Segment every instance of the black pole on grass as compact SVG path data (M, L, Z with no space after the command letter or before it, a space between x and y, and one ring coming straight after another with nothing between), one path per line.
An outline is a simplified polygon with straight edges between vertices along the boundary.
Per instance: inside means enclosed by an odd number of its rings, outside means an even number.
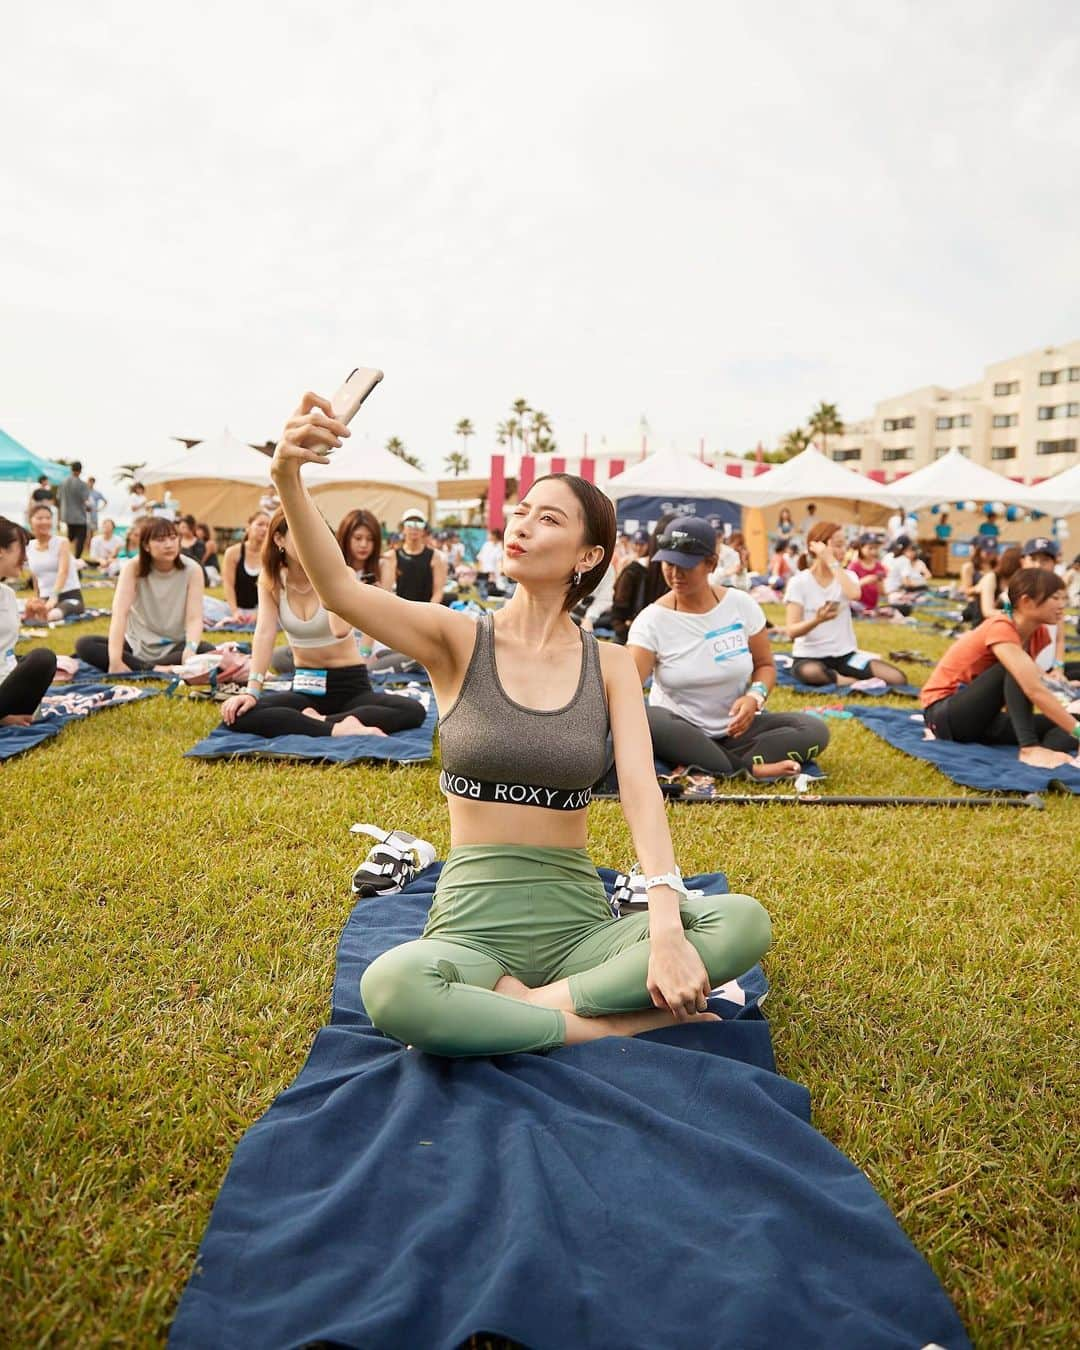
M812 806L861 806L880 807L905 806L972 807L1013 807L1045 809L1045 802L1038 793L1030 793L1021 798L1011 797L969 796L941 797L921 796L881 797L867 796L822 796L804 793L800 795L744 794L718 794L710 798L697 799L685 796L674 800L689 804L700 804Z

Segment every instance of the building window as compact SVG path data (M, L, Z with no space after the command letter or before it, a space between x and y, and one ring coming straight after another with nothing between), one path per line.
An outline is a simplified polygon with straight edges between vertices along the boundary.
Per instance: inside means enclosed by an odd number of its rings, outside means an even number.
M1040 405L1038 411L1039 420L1052 420L1080 416L1080 403L1064 403L1056 405Z
M915 425L915 419L912 415L908 417L888 419L883 420L883 431L891 431L905 429L913 429Z
M832 453L832 457L835 462L841 462L851 460L857 460L861 459L861 447L859 448L853 448L834 450Z
M1038 441L1036 447L1036 453L1040 455L1064 453L1075 453L1077 446L1077 438L1066 438L1061 440L1049 441Z
M1057 372L1051 371L1041 371L1039 375L1039 382L1040 386L1044 386L1053 385L1057 379Z
M912 459L914 454L914 448L910 446L906 447L892 448L883 448L882 457L883 462L891 462Z
M953 423L951 417L937 417L935 425L937 430L947 430L951 428Z
M1067 374L1068 382L1076 382L1080 381L1080 366L1076 367L1069 367Z
M1018 414L997 414L993 416L992 422L993 428L1004 428L1018 425Z
M999 397L1013 395L1019 392L1020 384L1018 380L1013 381L995 382L993 389L994 396Z
M1017 458L1017 446L992 446L991 455L992 460L1010 460Z
M944 457L949 452L949 447L939 447L935 447L934 456L936 460Z

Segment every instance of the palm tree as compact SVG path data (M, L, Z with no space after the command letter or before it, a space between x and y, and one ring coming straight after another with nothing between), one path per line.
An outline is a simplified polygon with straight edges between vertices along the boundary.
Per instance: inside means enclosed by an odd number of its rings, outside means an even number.
M469 467L469 460L467 456L461 452L455 451L446 456L444 463L448 472L452 473L455 478L468 471Z
M521 442L521 454L527 453L527 440L528 434L526 422L526 415L531 412L530 404L523 398L517 398L512 404L512 408L516 422L516 433Z
M475 434L474 427L469 418L464 418L459 420L455 428L455 434L462 438L462 454L467 457L468 452L467 443L469 437Z
M538 409L532 409L531 414L531 420L529 430L534 440L534 452L543 453L539 448L542 439L549 439L552 428L547 415Z
M542 435L537 437L534 448L536 455L545 455L554 454L558 447L556 442L552 436L548 435Z
M403 441L393 435L387 442L385 447L388 452L418 470L423 470L423 465L419 458L409 453Z
M800 426L785 435L780 446L780 451L785 459L789 459L800 453L807 448L810 440L809 434Z
M120 465L114 476L114 481L121 485L129 485L137 481L140 473L146 466L146 462L127 464Z
M821 401L810 417L808 423L809 431L816 436L820 436L822 453L827 453L827 439L829 435L841 435L844 431L844 424L840 416L836 405Z

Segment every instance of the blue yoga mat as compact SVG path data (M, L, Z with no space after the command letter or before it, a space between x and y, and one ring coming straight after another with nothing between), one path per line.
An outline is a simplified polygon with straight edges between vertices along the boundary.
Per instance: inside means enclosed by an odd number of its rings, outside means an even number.
M536 1350L611 1346L626 1350L690 1343L705 1350L848 1347L877 1350L938 1345L957 1350L970 1344L940 1285L862 1173L811 1127L806 1089L774 1073L769 1031L757 1005L765 983L757 967L744 981L744 1003L720 1002L724 1022L495 1059L445 1060L406 1050L370 1027L358 997L359 976L377 954L419 935L438 872L436 864L399 895L357 903L340 940L330 1025L320 1030L300 1075L239 1142L171 1330L172 1350L264 1350L313 1344L381 1350L452 1350L476 1332L496 1333ZM714 874L689 883L716 892L724 879Z
M111 610L106 608L102 609L89 608L80 614L71 615L59 620L36 622L32 621L20 629L18 642L31 641L48 630L86 622L103 617L111 617Z
M870 694L835 683L824 685L809 685L796 680L790 667L777 666L776 675L777 686L803 693L824 696L835 694L846 696L870 698L892 695L904 697L917 698L919 694L919 689L909 684L903 684L875 694Z
M1029 793L1046 791L1054 782L1074 794L1080 794L1080 770L1070 768L1043 770L1023 764L1018 760L1016 747L986 745L923 739L924 725L921 714L910 714L906 710L884 707L852 707L848 709L877 735L897 749L916 758L932 764L947 777L960 784L989 791Z
M85 713L69 712L50 715L25 727L14 726L0 727L0 762L32 749L56 735L68 724L112 707L119 707L154 696L162 691L149 689L140 691L138 697L91 708ZM50 700L67 699L72 695L91 696L100 693L114 694L113 686L102 684L81 683L51 686L43 700L43 707L48 707Z
M311 762L351 764L363 761L379 761L409 763L426 761L432 759L434 732L437 720L437 712L432 699L421 727L384 736L312 737L298 735L287 735L269 738L237 732L221 725L185 753L185 757L209 759L263 758L299 760Z

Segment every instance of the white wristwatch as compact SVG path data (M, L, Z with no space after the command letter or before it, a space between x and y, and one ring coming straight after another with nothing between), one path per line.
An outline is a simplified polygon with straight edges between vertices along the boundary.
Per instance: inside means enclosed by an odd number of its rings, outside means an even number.
M666 886L685 898L688 894L686 887L677 869L676 872L657 875L645 879L645 892L655 887Z

